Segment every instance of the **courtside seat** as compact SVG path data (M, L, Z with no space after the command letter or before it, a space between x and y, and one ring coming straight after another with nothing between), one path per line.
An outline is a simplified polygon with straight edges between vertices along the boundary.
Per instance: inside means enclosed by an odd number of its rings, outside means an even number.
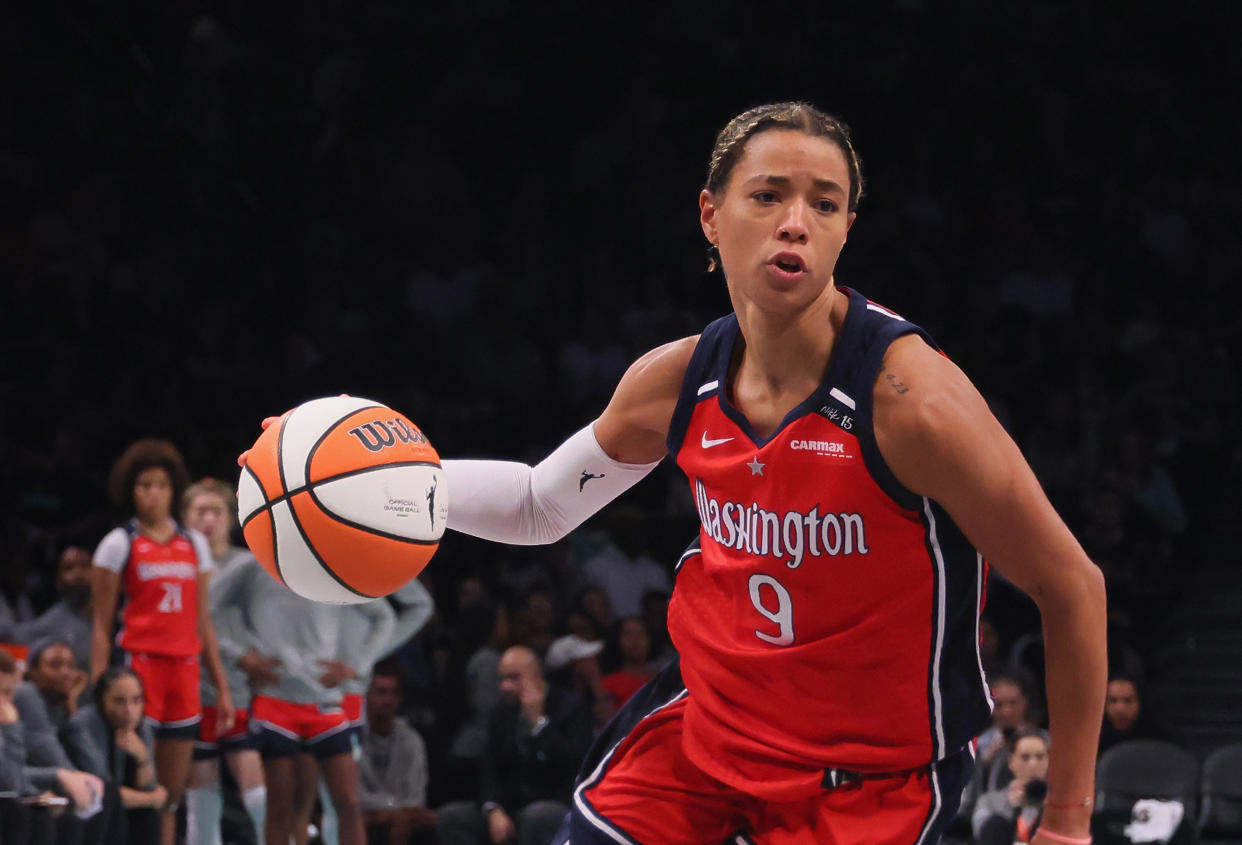
M1178 746L1165 741L1144 739L1123 742L1106 751L1098 762L1096 782L1096 811L1126 810L1142 799L1180 800L1185 808L1185 817L1192 825L1196 817L1199 777L1199 764L1193 756Z
M1203 766L1199 823L1201 843L1242 843L1242 742L1215 749L1206 759Z

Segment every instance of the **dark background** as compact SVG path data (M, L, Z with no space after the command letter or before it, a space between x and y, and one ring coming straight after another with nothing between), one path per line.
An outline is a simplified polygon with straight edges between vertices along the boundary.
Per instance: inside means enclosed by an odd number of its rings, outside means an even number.
M1057 507L1108 575L1115 635L1151 663L1187 635L1168 615L1193 598L1195 573L1238 566L1238 430L1240 135L1236 101L1242 74L1242 45L1220 4L1141 5L1062 2L644 5L361 2L23 3L0 20L0 269L5 287L0 312L0 482L7 576L47 591L46 570L59 545L76 537L92 546L109 524L105 474L124 446L140 436L170 437L183 449L193 474L235 478L234 456L254 440L260 419L318 395L347 392L379 399L410 415L444 455L537 458L600 412L624 366L653 345L691 333L730 308L719 276L708 276L696 203L715 133L737 112L763 102L804 98L848 121L863 162L867 191L836 278L926 326L978 385L1030 459ZM648 550L666 561L694 529L693 510L673 467L628 495L649 520ZM450 536L437 563L450 580L458 563L487 568L508 552ZM1007 642L1035 625L1018 601L998 617Z

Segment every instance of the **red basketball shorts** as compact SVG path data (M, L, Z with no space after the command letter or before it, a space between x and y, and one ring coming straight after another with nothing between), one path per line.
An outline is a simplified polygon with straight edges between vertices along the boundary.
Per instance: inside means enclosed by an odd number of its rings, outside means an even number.
M295 703L260 695L254 697L251 703L250 718L254 724L260 750L263 756L270 759L307 751L320 759L352 751L348 721L340 704L322 705Z
M216 729L218 710L213 706L204 706L202 712L203 717L199 729L199 735L195 744L194 759L210 759L218 756L221 750L227 753L255 747L250 731L249 711L244 708L236 708L233 725L221 735Z
M354 729L360 729L363 725L365 720L364 713L364 695L356 693L347 693L342 696L341 706L346 718Z
M660 842L681 845L718 845L722 843L761 843L765 845L879 845L934 845L955 814L963 788L973 769L973 760L966 751L921 769L881 776L867 776L824 789L810 797L790 802L771 802L749 795L708 775L692 763L681 750L682 719L687 702L686 693L643 717L579 785L575 791L569 833L574 845Z
M198 656L175 657L146 653L128 653L128 664L143 683L145 698L145 715L155 723L157 737L196 740L201 717L200 690L200 665Z

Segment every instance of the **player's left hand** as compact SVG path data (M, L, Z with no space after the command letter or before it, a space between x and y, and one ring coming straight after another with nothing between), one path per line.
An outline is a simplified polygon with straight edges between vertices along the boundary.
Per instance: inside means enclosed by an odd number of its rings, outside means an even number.
M263 419L260 424L262 430L265 431L272 425L279 421L283 415L277 416L270 416ZM237 463L239 467L245 467L250 451L249 449L242 452L237 459ZM347 398L349 394L343 393L338 395L343 398Z
M319 680L325 687L332 688L347 680L357 678L357 673L351 666L335 660L320 660L319 664L326 668Z
M261 422L261 429L265 431L272 425L278 421L282 417L278 416L271 416L264 418ZM238 455L237 463L239 467L245 467L250 453L249 448Z

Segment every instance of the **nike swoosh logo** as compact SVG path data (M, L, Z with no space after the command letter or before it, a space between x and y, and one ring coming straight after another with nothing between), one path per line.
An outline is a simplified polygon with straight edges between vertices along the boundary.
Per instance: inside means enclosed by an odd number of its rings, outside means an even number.
M708 439L706 431L703 431L701 444L703 449L708 449L721 444L732 441L733 437L718 439Z

